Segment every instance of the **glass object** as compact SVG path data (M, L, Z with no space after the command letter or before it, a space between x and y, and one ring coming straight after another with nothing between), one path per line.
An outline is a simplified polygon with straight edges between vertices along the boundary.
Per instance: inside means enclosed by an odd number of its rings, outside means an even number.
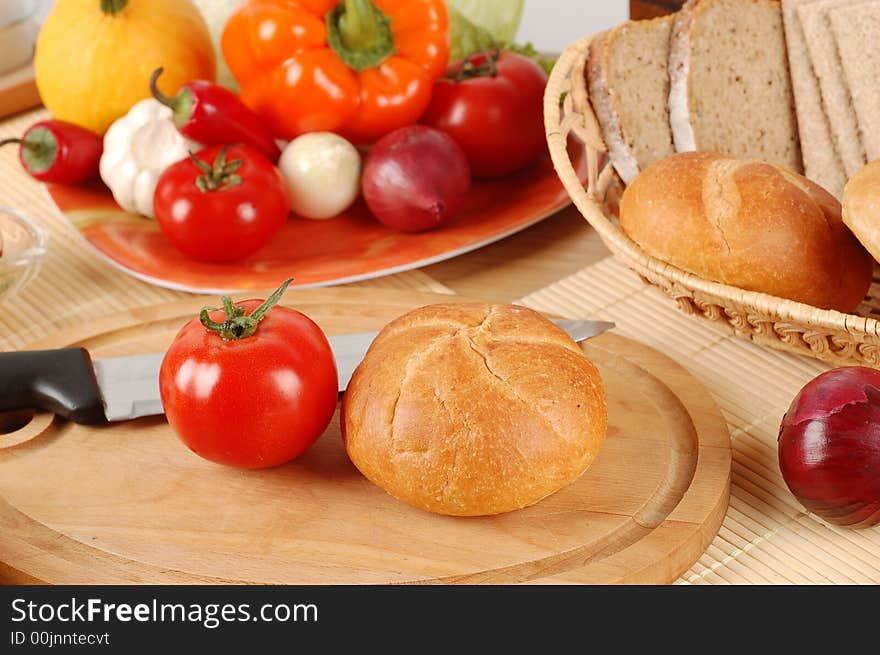
M20 212L8 207L0 206L0 302L21 289L37 275L48 246L48 235L45 230Z
M36 16L38 7L36 0L0 0L0 61L0 75L22 67L31 60L39 27Z

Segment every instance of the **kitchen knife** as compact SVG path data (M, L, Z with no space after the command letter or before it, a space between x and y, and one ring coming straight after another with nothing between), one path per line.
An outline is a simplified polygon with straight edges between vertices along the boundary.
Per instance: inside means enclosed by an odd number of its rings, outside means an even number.
M85 348L70 348L57 350L6 352L0 353L0 412L27 409L42 409L78 423L89 424L126 420L163 413L158 384L159 371L164 354L160 353L93 360ZM336 360L339 377L339 392L344 391L353 373L378 333L377 332L330 336L329 340ZM555 320L577 342L596 336L614 327L614 323L580 320Z

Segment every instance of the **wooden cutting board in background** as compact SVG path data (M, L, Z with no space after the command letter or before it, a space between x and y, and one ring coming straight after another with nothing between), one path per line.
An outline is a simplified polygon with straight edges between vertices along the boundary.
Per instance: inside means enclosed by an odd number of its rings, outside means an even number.
M596 461L577 482L531 507L497 517L457 518L429 514L398 502L364 479L346 458L336 417L325 435L305 455L287 465L265 471L240 471L203 461L181 444L162 417L105 426L84 428L41 414L20 430L0 438L0 582L95 583L212 583L239 582L308 584L442 582L447 583L661 583L673 581L697 559L715 535L727 509L731 454L728 428L710 395L687 371L659 352L609 332L583 345L603 375L609 398L609 436ZM90 323L42 341L37 347L85 346L97 357L153 352L166 348L182 324L214 299L196 298L172 304L138 309ZM290 292L283 302L312 316L329 334L380 329L389 320L416 306L451 300L449 296L340 288Z
M0 75L0 119L37 106L41 104L34 77L33 63L29 64L19 69Z

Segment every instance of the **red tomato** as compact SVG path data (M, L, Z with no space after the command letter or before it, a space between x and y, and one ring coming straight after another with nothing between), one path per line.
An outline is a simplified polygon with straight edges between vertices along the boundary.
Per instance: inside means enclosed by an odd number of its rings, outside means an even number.
M287 219L290 205L287 187L280 173L262 153L248 146L215 147L200 151L195 158L185 159L169 167L160 177L154 197L154 208L159 225L166 238L184 254L199 261L222 262L241 260L256 252L278 232Z
M331 420L337 404L338 382L335 360L326 336L317 325L302 313L283 307L276 307L266 313L252 335L226 340L195 318L184 326L165 355L160 372L160 393L169 424L189 448L202 457L217 463L249 469L276 466L297 457L317 440ZM260 306L260 300L248 300L235 305L246 318ZM222 310L202 313L213 321L229 326ZM236 321L248 320L239 316Z
M478 177L497 177L515 172L534 160L547 149L543 117L543 94L548 79L544 71L534 60L509 52L502 52L493 65L493 58L483 52L451 67L448 76L435 82L431 104L420 122L448 133L464 149L474 175Z

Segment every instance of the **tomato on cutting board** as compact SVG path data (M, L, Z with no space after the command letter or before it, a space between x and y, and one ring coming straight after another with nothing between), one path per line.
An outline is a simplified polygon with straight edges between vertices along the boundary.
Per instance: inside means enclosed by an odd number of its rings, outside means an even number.
M198 455L221 464L250 469L276 466L297 457L316 441L327 427L335 411L338 395L337 369L330 345L322 330L304 314L289 308L275 306L288 285L289 280L265 301L249 300L234 304L230 298L224 296L222 309L206 309L182 328L164 357L160 371L160 392L166 416L171 426L186 445Z
M161 231L176 248L192 259L209 262L226 262L244 259L259 250L283 227L290 210L290 199L285 181L273 164L259 151L249 146L240 145L207 148L169 167L160 177L154 196L154 209Z
M462 148L466 154L473 174L478 177L498 177L514 173L532 162L547 149L543 116L543 98L548 76L533 59L507 51L495 51L490 53L478 53L452 66L446 76L435 82L430 106L420 122L449 134Z

